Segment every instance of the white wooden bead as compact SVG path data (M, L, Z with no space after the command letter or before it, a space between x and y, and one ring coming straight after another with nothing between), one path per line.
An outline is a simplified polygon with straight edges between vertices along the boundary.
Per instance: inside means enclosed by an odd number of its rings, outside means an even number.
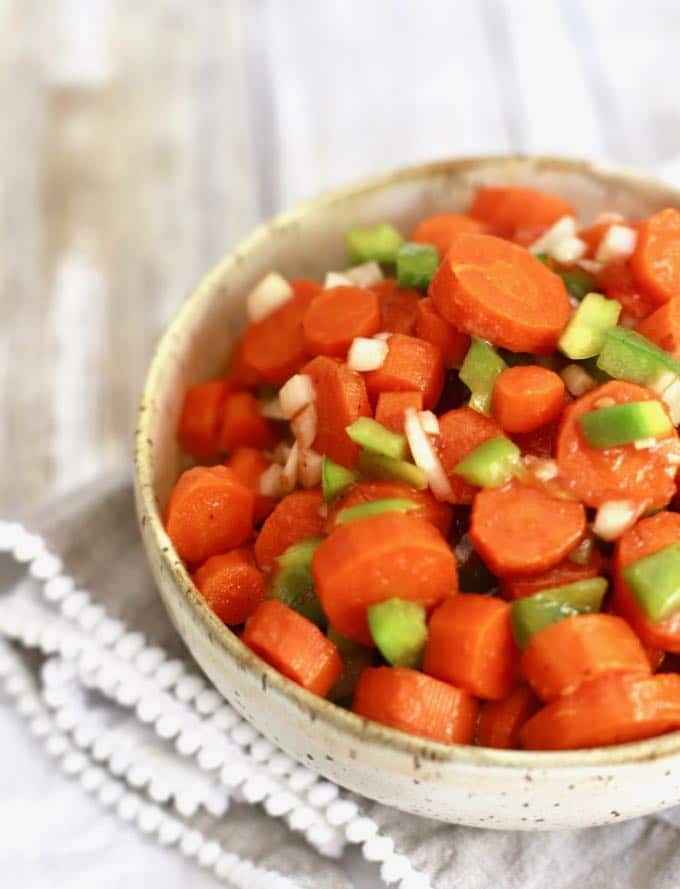
M149 647L139 652L135 658L134 664L141 672L148 675L154 672L158 669L165 659L165 653L161 648L155 647Z
M137 705L136 712L139 719L142 723L150 723L156 720L160 714L161 710L161 705L156 693L150 693L141 697Z
M201 866L206 867L212 867L217 863L222 851L221 846L216 841L211 841L204 844L199 851L198 856L198 861Z
M43 594L48 601L57 602L69 595L73 590L75 585L73 579L67 576L58 576L49 580L45 585L43 589Z
M203 715L208 715L214 713L220 706L223 702L223 698L219 693L212 689L206 689L197 696L195 702L195 706L198 712Z
M83 771L80 780L81 786L88 792L93 792L98 790L103 785L106 780L106 774L103 769L96 767L89 767Z
M62 570L63 566L61 560L50 553L46 552L37 558L31 563L30 570L31 575L37 579L46 580L58 576Z
M139 798L134 793L126 793L118 802L116 811L119 817L123 820L128 822L135 819L140 809L141 803Z
M372 819L365 817L360 817L350 822L346 827L345 834L349 843L362 843L366 841L377 833L377 825Z
M178 660L170 660L160 665L154 675L155 681L163 688L169 688L177 682L184 671L184 666L182 662Z
M163 811L157 806L148 804L143 806L137 816L136 821L138 826L143 833L148 834L154 833L160 826L163 819Z
M379 835L375 835L365 842L363 846L363 854L366 860L373 862L383 861L394 852L394 841L389 837Z
M184 703L189 701L202 691L205 687L205 683L200 677L188 675L180 678L175 687L175 693L178 699Z
M189 857L195 856L199 851L203 843L203 835L197 830L188 830L182 838L180 846L182 853Z
M158 836L160 843L165 846L169 846L173 845L179 841L182 835L184 829L181 823L175 819L170 817L166 817L161 824L159 829Z

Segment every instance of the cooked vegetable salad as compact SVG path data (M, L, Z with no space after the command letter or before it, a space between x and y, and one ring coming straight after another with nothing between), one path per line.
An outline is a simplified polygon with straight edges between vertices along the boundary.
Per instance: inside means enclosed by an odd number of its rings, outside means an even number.
M267 274L247 296L249 323L224 376L188 388L179 421L179 443L196 464L181 475L166 507L166 530L207 604L257 654L291 680L372 720L433 740L504 748L565 749L622 743L680 728L680 512L676 480L680 451L680 211L669 208L641 221L606 213L585 228L562 197L511 186L479 188L467 213L443 213L423 219L406 238L388 221L346 232L347 269L329 272L322 283Z

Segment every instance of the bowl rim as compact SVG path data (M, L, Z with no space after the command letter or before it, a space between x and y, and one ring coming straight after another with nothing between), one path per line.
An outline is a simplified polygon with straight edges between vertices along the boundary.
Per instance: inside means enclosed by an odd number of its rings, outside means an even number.
M365 719L307 691L257 657L229 628L220 621L196 591L190 577L166 533L153 486L153 434L158 408L156 394L174 356L175 347L203 299L208 298L220 281L277 231L283 231L311 212L326 209L349 198L375 193L396 184L443 174L449 175L486 167L527 165L533 168L578 173L603 184L636 187L680 205L680 190L639 171L557 156L518 154L500 154L451 158L402 167L324 193L264 221L242 239L211 268L186 297L159 339L148 367L139 407L135 439L135 482L138 518L143 531L150 533L159 559L187 598L190 609L201 628L238 667L259 674L268 689L284 697L314 720L360 743L391 754L402 754L419 763L423 760L444 765L502 769L522 772L627 766L650 761L662 762L680 754L680 731L619 745L564 751L506 750L466 745L449 745L412 735Z

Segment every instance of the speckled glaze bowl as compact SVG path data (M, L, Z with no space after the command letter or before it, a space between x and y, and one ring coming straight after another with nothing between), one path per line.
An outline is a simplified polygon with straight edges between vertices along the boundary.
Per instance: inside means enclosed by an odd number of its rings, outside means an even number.
M489 828L548 829L597 825L651 812L680 802L680 732L623 746L559 753L504 751L428 742L365 720L301 689L264 663L219 621L198 595L162 526L162 511L182 465L175 434L185 387L221 372L235 336L244 327L244 295L270 269L294 277L317 277L344 266L344 230L353 225L368 225L387 218L407 232L419 218L439 211L464 209L480 184L521 184L557 192L573 202L586 222L603 209L617 210L634 219L668 205L680 205L680 193L651 180L574 161L552 158L493 157L446 161L402 170L333 193L283 214L258 228L208 273L189 296L161 340L150 366L140 409L136 443L136 497L142 537L159 591L175 626L203 671L238 711L272 741L300 761L354 791L397 808L451 822Z

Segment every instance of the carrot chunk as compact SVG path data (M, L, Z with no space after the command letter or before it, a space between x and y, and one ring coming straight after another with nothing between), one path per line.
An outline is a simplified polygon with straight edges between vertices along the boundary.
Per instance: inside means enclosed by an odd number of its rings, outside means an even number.
M666 302L680 292L680 210L669 208L660 211L643 222L640 227L635 251L630 261L632 271L637 281L651 299L658 304Z
M365 644L372 644L366 614L368 607L391 597L419 602L428 609L446 596L457 592L457 574L455 557L440 533L429 523L405 513L387 512L336 527L314 552L312 568L317 594L330 621L342 634Z
M559 467L561 481L573 495L590 507L598 507L606 501L627 499L647 502L650 508L661 508L669 502L675 493L674 479L669 476L665 454L656 449L636 450L633 444L603 449L592 448L585 442L578 419L583 414L594 410L602 399L610 399L617 404L650 400L657 397L652 391L634 384L620 381L611 381L584 395L565 409L560 426L556 443L556 456ZM673 430L668 437L677 438L677 433Z
M254 493L241 483L231 469L221 466L208 467L195 467L184 472L180 477L168 502L165 520L166 530L180 557L189 563L196 564L240 545L252 535L253 525Z
M369 337L380 330L381 324L380 298L373 290L352 286L337 286L321 291L310 303L302 320L306 346L309 353L344 358L354 337Z
M516 683L518 652L511 628L509 603L492 597L465 593L446 600L436 608L430 619L423 663L424 672L462 688L480 699L499 700L508 697Z
M457 236L464 232L485 233L489 231L488 225L484 222L467 215L456 213L442 213L433 215L422 220L413 231L410 240L419 243L433 244L437 249L440 259L443 258Z
M552 352L571 314L569 299L563 280L521 246L491 235L463 234L456 239L430 284L429 294L437 311L460 331L483 338L512 351L545 354Z
M492 413L501 428L510 433L526 433L531 432L555 420L561 413L564 403L565 386L560 376L553 371L538 365L525 365L506 368L496 379L493 390Z
M680 675L668 673L647 677L636 675L604 676L584 684L573 693L559 698L540 710L525 723L520 733L523 746L528 749L545 750L576 749L625 743L661 734L680 727Z
M500 749L511 749L519 747L520 731L524 723L536 712L540 705L536 697L528 686L522 685L517 688L505 699L498 701L488 701L483 703L480 708L476 734L477 745Z
M554 421L528 433L516 433L511 436L513 441L517 444L523 454L527 454L546 459L552 458L554 452L555 444L558 428L559 420Z
M268 448L273 446L277 437L272 425L261 415L257 400L251 392L236 392L227 396L224 404L222 423L219 439L219 447L222 452L229 453L240 447Z
M450 368L457 368L461 366L470 345L470 337L456 328L443 318L435 309L430 298L426 298L419 301L415 330L418 337L440 348L446 366Z
M382 392L407 391L421 391L424 409L431 409L436 405L444 385L444 365L441 350L436 346L421 339L400 334L393 334L388 341L388 354L382 366L365 374L366 387L371 401L376 401Z
M676 612L669 617L658 622L652 622L639 606L625 580L623 574L624 569L631 563L673 544L680 542L680 513L661 511L640 521L621 536L616 545L614 563L614 610L626 619L643 642L649 646L680 654L680 612Z
M255 542L255 555L258 566L266 571L271 570L275 559L290 546L308 537L319 536L322 531L324 520L322 515L323 497L320 488L305 490L296 490L282 499L264 522Z
M469 534L473 544L493 573L501 577L539 573L557 565L579 543L585 531L585 511L582 505L574 501L556 498L538 488L516 482L501 489L487 488L477 493L472 510Z
M265 582L262 573L257 569L251 548L240 548L225 554L213 556L204 563L193 576L194 583L208 604L221 620L228 625L236 625L245 621L265 596Z
M371 288L379 297L381 309L381 330L388 332L409 335L413 333L416 321L417 309L422 296L418 291L406 288L399 287L394 279L388 278L371 286Z
M411 391L413 392L382 392L378 397L375 414L376 421L392 431L403 435L405 412L407 408L413 408L418 411L423 410L422 392Z
M277 600L271 599L261 603L247 621L241 640L266 661L284 675L306 689L324 698L342 673L342 663L336 647L319 629L315 624Z
M178 428L178 437L181 448L198 460L208 462L216 460L218 452L218 443L224 405L227 395L236 389L236 384L224 379L217 379L191 386L186 391Z
M501 234L521 238L523 242L529 243L560 218L566 215L575 215L575 210L572 204L560 197L552 194L528 188L516 186L507 186L503 187L487 186L478 189L469 211L470 215L491 225Z
M595 288L598 292L602 292L609 299L614 299L621 303L624 312L633 317L640 319L645 317L653 311L656 304L644 291L635 279L629 262L609 263L595 275Z
M594 549L586 564L582 565L567 558L559 563L554 567L542 573L529 576L511 577L504 578L501 584L501 588L505 597L510 600L516 600L534 595L542 590L561 586L596 577L602 573L603 565L603 559L598 550Z
M375 668L367 667L361 673L354 697L352 709L355 713L366 718L414 735L445 743L468 744L472 738L477 710L477 703L469 693L416 671L404 668L379 667Z
M303 367L302 372L311 376L316 389L317 433L313 445L314 450L347 467L356 465L360 449L347 435L346 428L361 416L371 416L371 411L365 384L361 374L350 370L347 366L325 356L318 356Z
M247 447L240 447L234 451L227 463L238 479L255 493L254 522L258 525L274 508L278 502L277 498L264 496L259 493L259 484L262 473L271 465L271 461L260 451L255 448Z
M455 472L456 465L483 442L502 434L500 427L492 420L466 406L449 411L439 418L440 435L436 443L439 452L439 456L452 488L453 494L452 502L463 505L472 503L475 493L477 489Z
M672 355L676 360L680 360L680 296L671 299L666 303L655 310L638 324L636 329L641 334Z

